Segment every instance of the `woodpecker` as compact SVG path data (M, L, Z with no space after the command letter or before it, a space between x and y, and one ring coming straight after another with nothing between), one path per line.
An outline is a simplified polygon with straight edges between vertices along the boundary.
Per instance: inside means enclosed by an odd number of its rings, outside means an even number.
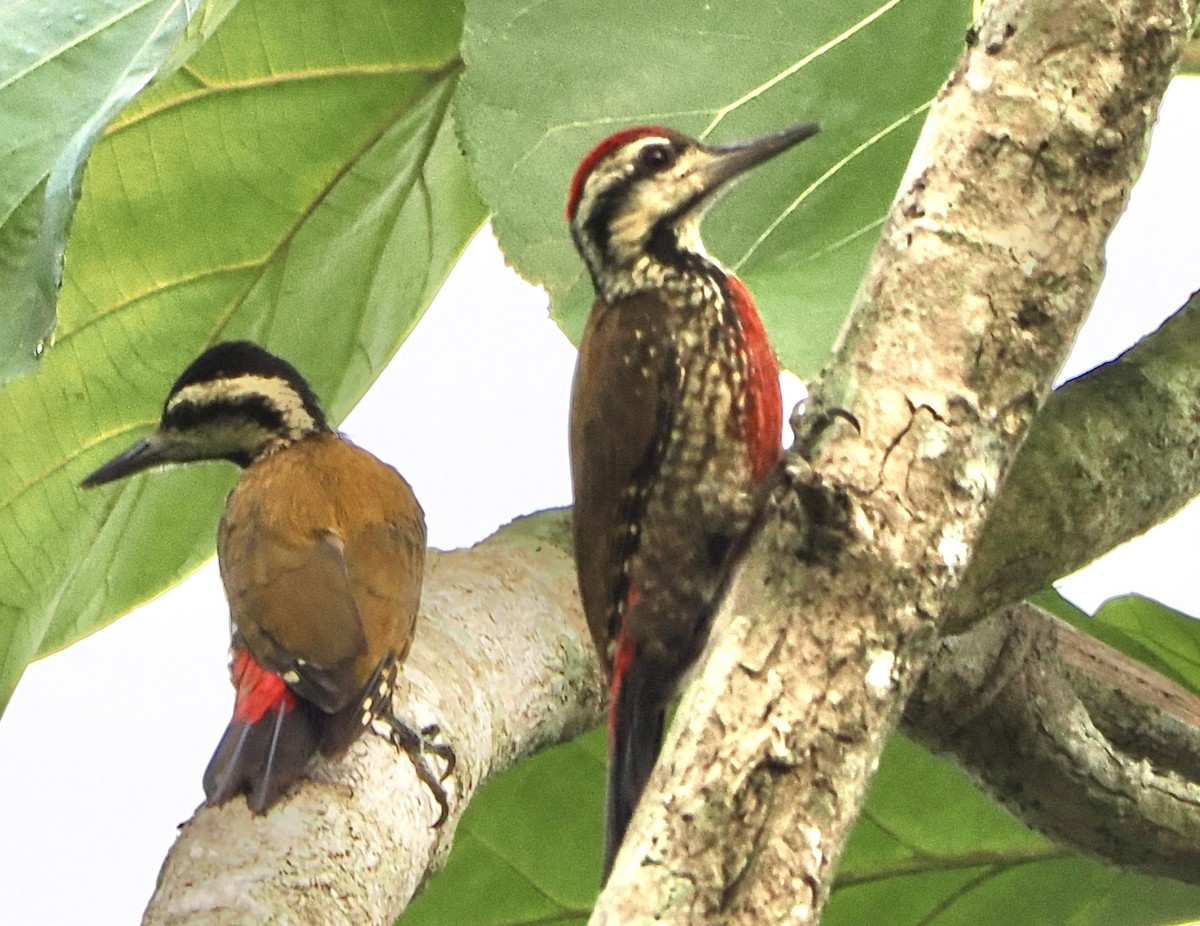
M251 342L223 342L201 354L172 385L156 431L82 480L84 488L104 484L159 464L228 459L244 469L227 501L218 536L218 562L231 613L231 675L236 694L233 717L203 775L207 803L216 806L244 792L254 813L264 814L302 774L315 752L331 757L342 754L377 718L387 724L391 741L406 751L440 806L439 825L447 814L446 794L423 753L441 756L450 775L455 757L447 745L428 741L437 728L415 731L393 716L391 703L396 677L412 643L421 589L426 542L424 513L409 485L397 471L331 430L310 386L293 366Z
M605 879L660 750L666 709L680 678L702 649L732 545L752 519L754 493L781 456L782 413L778 363L747 287L705 250L699 234L699 221L721 192L746 171L817 133L816 125L803 125L739 144L713 147L661 126L634 127L610 136L584 157L570 185L567 216L573 240L590 273L596 297L579 350L571 398L570 449L574 497L575 556L583 604L594 641L611 678Z

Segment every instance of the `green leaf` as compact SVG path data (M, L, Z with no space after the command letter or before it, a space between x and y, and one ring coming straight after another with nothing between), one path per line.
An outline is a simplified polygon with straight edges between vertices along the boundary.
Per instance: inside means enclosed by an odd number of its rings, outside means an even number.
M0 384L36 368L35 353L53 327L62 255L84 165L99 135L117 113L153 78L174 68L199 46L207 31L237 0L206 3L197 25L188 27L197 5L180 0L44 0L38 3L14 3L0 9L0 138L6 139L4 166L0 181L0 291L8 295L0 320Z
M781 4L767 1L695 3L688 0L580 4L556 0L531 5L521 0L470 0L462 51L468 67L457 105L462 136L480 192L495 211L494 226L509 259L524 275L547 285L556 319L577 339L592 299L591 285L566 233L563 212L569 179L582 156L607 134L634 123L660 123L725 142L810 120L821 123L821 135L757 170L719 205L704 225L708 249L744 276L755 295L782 361L803 376L820 367L842 323L932 97L942 85L962 47L971 4L953 0Z
M1142 662L1195 693L1200 694L1200 621L1151 599L1136 595L1123 596L1106 601L1092 618L1053 591L1040 594L1033 599L1035 603L1116 649Z
M508 924L585 924L598 893L602 857L606 730L599 728L570 743L548 749L510 769L481 788L462 818L446 869L425 888L399 920L404 926L437 926L448 923L469 923L473 926L504 926Z
M154 426L170 383L205 346L219 339L250 337L288 358L307 375L335 421L345 415L415 324L482 218L447 112L461 69L457 49L461 19L444 0L412 0L402 6L383 0L245 0L186 66L152 88L111 125L90 160L67 254L57 339L37 372L0 390L0 701L4 701L27 661L88 633L195 568L212 550L221 501L235 473L223 464L148 475L85 493L76 488L81 477Z

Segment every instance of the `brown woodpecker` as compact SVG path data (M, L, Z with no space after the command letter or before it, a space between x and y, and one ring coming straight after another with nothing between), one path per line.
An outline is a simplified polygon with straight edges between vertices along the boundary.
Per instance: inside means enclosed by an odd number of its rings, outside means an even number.
M209 349L186 369L170 390L156 431L85 478L84 488L112 481L161 463L225 459L244 468L227 501L218 536L219 565L231 612L232 679L236 692L233 717L203 775L207 803L217 805L246 792L251 810L264 814L302 774L315 752L337 757L378 717L388 725L391 740L406 751L441 807L440 824L448 811L445 792L422 753L427 750L444 758L450 773L454 755L446 745L426 742L435 729L416 732L393 716L391 702L397 671L410 651L423 577L426 535L423 512L408 483L392 468L331 430L309 385L294 367L250 342L226 342Z
M661 747L665 710L680 678L702 648L732 545L751 520L754 491L780 458L782 414L778 363L746 285L704 251L698 227L706 208L737 176L816 133L816 125L802 125L741 144L714 147L658 126L630 128L603 141L582 160L570 187L567 214L573 239L592 277L596 298L579 350L571 404L570 447L573 482L575 554L583 604L596 646L611 674L608 798L605 879Z

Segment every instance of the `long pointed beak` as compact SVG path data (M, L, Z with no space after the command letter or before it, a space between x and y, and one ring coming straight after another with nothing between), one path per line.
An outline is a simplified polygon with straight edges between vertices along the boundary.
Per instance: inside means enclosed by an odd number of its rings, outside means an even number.
M82 488L89 488L114 481L139 472L159 463L167 462L166 451L167 447L157 434L153 434L145 439L139 441L127 450L103 465L82 480L80 484Z
M703 182L703 189L709 193L714 192L731 180L816 134L820 130L817 124L802 124L778 132L733 144L703 148L710 158L697 168Z

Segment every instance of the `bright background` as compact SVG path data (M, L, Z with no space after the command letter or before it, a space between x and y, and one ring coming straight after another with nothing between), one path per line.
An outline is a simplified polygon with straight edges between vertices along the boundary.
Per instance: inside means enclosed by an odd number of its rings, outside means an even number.
M200 775L227 721L232 702L227 673L228 616L214 561L185 582L88 639L29 667L0 723L0 868L5 921L26 926L137 923L176 828L202 800ZM399 468L413 485L427 513L431 545L444 549L472 544L519 514L570 503L565 424L574 349L548 317L546 296L510 272L486 230L475 239L427 314L343 427L344 434ZM1200 79L1180 79L1166 96L1146 171L1109 245L1110 268L1099 299L1062 376L1073 377L1119 353L1177 309L1200 284L1200 170ZM1110 596L1137 591L1190 614L1200 614L1200 593L1192 576L1200 540L1200 508L1194 503L1179 516L1059 583L1062 593L1089 612Z

